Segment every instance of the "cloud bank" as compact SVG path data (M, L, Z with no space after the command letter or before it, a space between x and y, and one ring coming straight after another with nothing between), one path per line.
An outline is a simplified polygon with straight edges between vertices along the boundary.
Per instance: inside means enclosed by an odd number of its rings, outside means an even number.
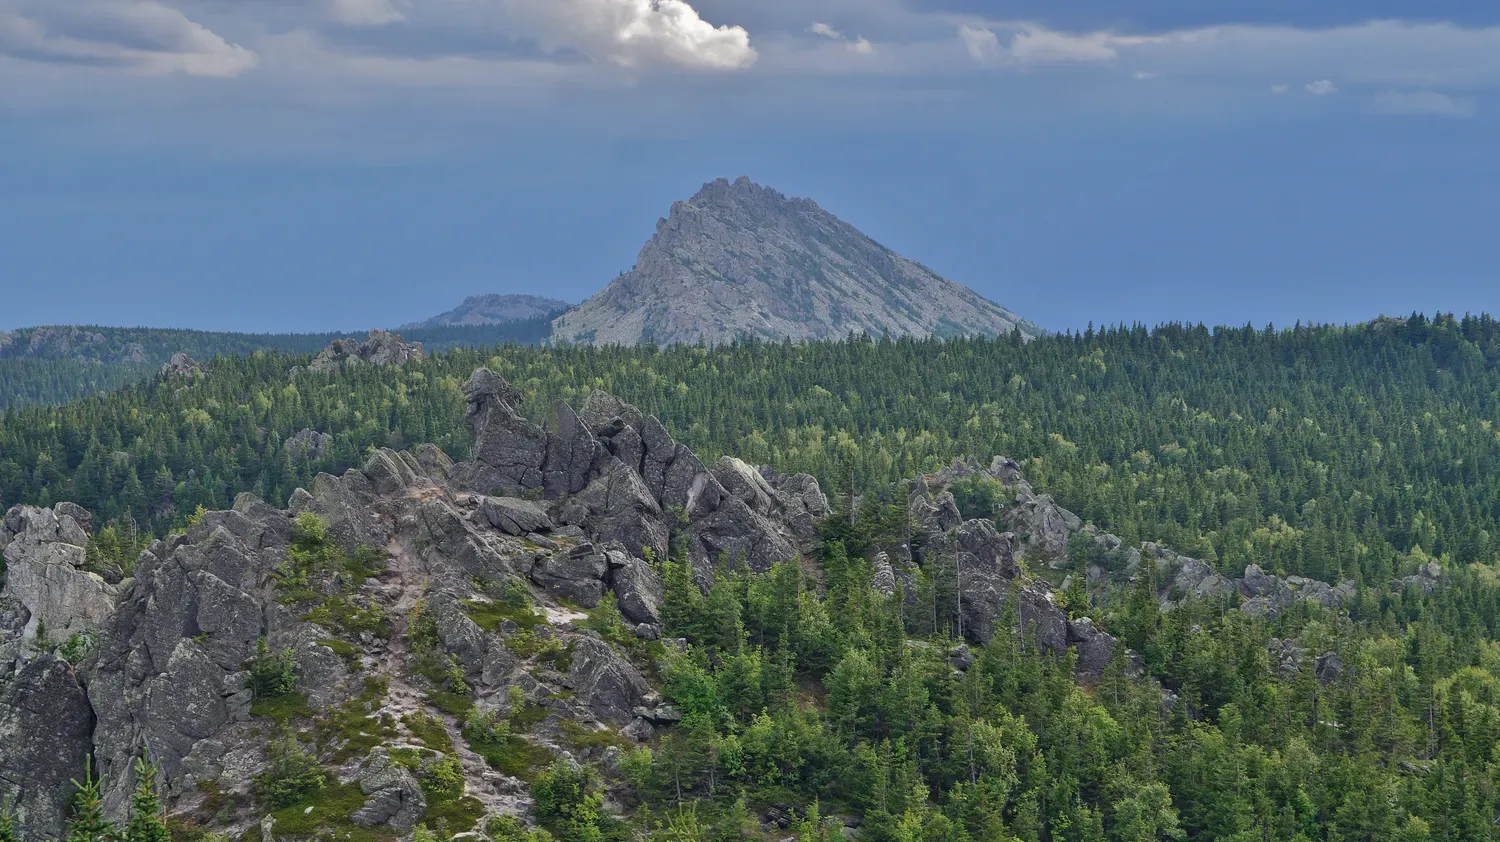
M49 0L0 0L0 54L36 62L118 69L145 75L181 74L216 77L235 77L258 66L257 53L232 43L168 5L156 0L69 0L66 4Z
M1465 118L1474 116L1476 112L1475 101L1468 99L1457 99L1446 94L1433 91L1420 91L1406 92L1391 90L1378 93L1371 100L1371 109L1378 113L1393 115L1418 115Z

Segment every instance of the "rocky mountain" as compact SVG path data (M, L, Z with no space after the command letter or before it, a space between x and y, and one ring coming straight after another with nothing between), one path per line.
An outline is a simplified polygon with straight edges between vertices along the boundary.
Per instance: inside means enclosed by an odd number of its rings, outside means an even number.
M88 755L105 775L105 805L118 816L129 802L133 758L145 751L158 761L172 813L234 835L262 826L265 838L304 838L308 828L376 827L387 838L404 833L436 807L418 784L434 763L450 763L462 774L461 799L443 808L451 832L488 815L528 817L531 803L519 774L556 756L597 763L620 741L643 742L678 718L648 677L657 673L645 650L607 641L581 623L608 593L640 642L660 638L663 586L658 563L677 534L697 582L708 585L721 559L741 559L755 572L809 557L830 506L813 477L757 469L730 457L707 466L648 414L597 391L577 410L560 404L544 426L519 415L520 392L496 373L480 369L464 387L474 456L456 465L431 444L411 452L377 451L361 469L319 477L281 509L242 493L231 510L203 514L185 531L150 544L130 571L97 571L88 561L92 517L79 506L15 507L0 522L5 578L0 594L0 796L17 804L29 838L56 837L62 829L64 800ZM888 590L951 562L963 566L959 632L975 643L1026 629L1047 651L1079 650L1079 677L1097 676L1116 650L1115 640L1059 609L1047 585L1026 572L1022 540L986 518L964 520L940 478L912 483L913 540L895 557L876 558L876 586ZM278 728L294 724L330 783L352 798L352 813L278 812L257 800L257 775L285 759ZM471 729L476 717L516 712L502 760ZM1016 527L1045 534L1050 501L1018 508ZM1013 594L1019 603L1019 629L997 627L1002 605ZM286 686L267 690L267 670L281 670ZM450 704L454 692L473 695L464 714ZM998 459L992 477L1015 465ZM276 830L278 820L303 830Z
M401 329L499 324L515 321L554 317L572 306L566 302L548 297L520 294L491 294L467 297L458 307L434 317L407 325Z
M723 343L742 337L803 341L842 337L853 331L880 334L925 336L997 335L1016 330L1035 335L1038 328L969 289L883 247L807 199L790 198L742 177L734 182L721 179L708 184L690 200L675 203L638 256L635 267L576 308L558 317L553 324L553 342L578 344Z

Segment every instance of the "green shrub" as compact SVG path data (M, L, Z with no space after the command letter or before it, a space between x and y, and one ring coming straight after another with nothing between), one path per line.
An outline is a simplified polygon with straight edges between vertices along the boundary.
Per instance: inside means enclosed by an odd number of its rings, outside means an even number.
M295 690L298 677L294 655L289 649L271 651L265 638L261 638L257 643L256 655L249 660L246 665L250 674L250 686L256 698L273 698L287 695Z
M264 771L254 778L257 794L264 802L276 807L285 807L297 804L322 791L327 783L325 775L314 757L304 750L290 730L283 730L281 736L270 744L268 751L268 764Z

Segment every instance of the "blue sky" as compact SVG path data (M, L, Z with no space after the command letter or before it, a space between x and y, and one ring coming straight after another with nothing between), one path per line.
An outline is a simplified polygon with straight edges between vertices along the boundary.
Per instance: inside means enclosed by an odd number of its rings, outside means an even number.
M1459 0L1201 1L887 0L417 0L0 0L0 328L70 322L306 331L397 324L436 313L477 292L531 292L580 301L628 267L659 216L710 178L744 176L810 197L874 237L1053 330L1116 321L1351 322L1384 312L1500 310L1500 5Z

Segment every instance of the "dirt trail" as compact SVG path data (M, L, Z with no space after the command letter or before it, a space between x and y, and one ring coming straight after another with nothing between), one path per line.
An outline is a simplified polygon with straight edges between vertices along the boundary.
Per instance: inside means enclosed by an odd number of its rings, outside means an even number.
M398 721L410 714L424 712L442 725L448 733L461 764L467 782L466 793L480 801L490 813L518 815L524 813L529 800L523 796L501 792L495 785L505 781L504 777L490 768L485 760L467 747L458 718L429 706L425 692L409 682L406 677L409 625L412 612L425 594L430 582L421 572L409 546L399 538L393 538L387 547L391 560L387 569L397 574L401 593L391 608L393 634L381 668L389 680L389 689L380 713L388 713ZM506 790L515 792L514 786L505 786Z

